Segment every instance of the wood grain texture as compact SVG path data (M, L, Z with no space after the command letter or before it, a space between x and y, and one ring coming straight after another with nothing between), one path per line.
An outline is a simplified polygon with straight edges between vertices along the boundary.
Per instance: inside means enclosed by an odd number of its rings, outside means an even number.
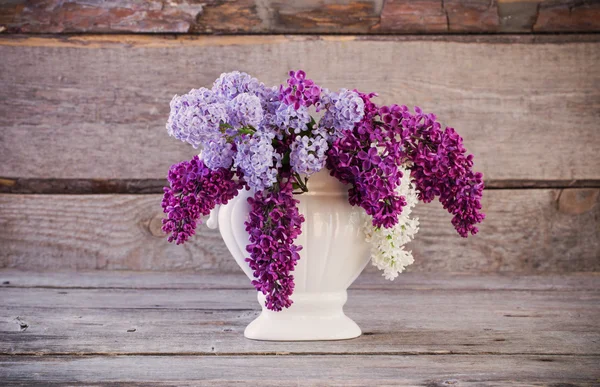
M198 235L187 244L180 246L168 244L160 228L163 215L160 206L161 195L0 195L0 264L5 267L48 269L123 269L146 270L207 270L238 271L218 233L201 226ZM600 269L600 210L598 189L533 190L498 190L485 192L483 204L487 216L477 236L467 239L459 238L450 223L450 216L436 203L420 206L415 210L421 221L421 230L410 246L417 261L410 269L414 271L487 272L518 272L525 273L544 272L595 271Z
M596 274L548 276L488 276L407 274L400 277L385 290L363 287L383 280L372 275L364 276L358 287L351 288L346 312L363 327L365 335L348 341L286 343L252 341L242 338L243 327L259 313L254 291L247 283L245 289L238 288L243 277L217 274L187 275L148 273L28 273L2 270L0 280L22 284L19 288L8 284L0 288L3 304L0 310L0 375L5 385L123 384L128 385L240 385L260 380L260 385L342 385L346 386L391 385L547 385L554 383L591 386L600 375L596 365L600 359L600 329L596 323L600 315L600 277ZM187 288L194 283L212 286ZM40 283L57 287L39 288ZM578 288L577 281L590 288Z
M229 386L258 385L270 387L291 386L336 386L353 387L376 386L442 386L458 384L462 386L493 386L508 385L529 386L552 385L591 386L595 384L599 374L596 366L600 357L553 356L342 356L327 355L323 356L261 356L250 358L229 356L193 357L161 357L147 356L107 357L0 357L0 375L6 383L31 386L71 386L75 383L89 385L148 386L215 386Z
M444 124L452 125L463 135L467 147L475 156L476 167L490 180L572 180L600 178L600 132L597 125L600 108L600 48L599 42L571 43L542 43L504 44L522 39L494 40L439 41L435 39L405 40L386 37L287 37L283 36L207 37L192 38L110 36L102 37L40 38L6 37L0 39L0 128L1 177L7 178L162 179L171 164L190 157L196 152L190 147L166 136L164 127L172 94L187 92L191 87L208 86L223 71L236 68L250 72L271 85L282 82L289 68L303 67L319 84L335 89L342 86L380 92L380 102L419 105L427 111L435 111Z
M116 32L151 33L382 33L513 32L575 32L600 31L600 6L597 1L555 0L391 0L309 0L298 2L275 0L211 0L201 3L189 0L173 1L152 0L148 1L115 0L96 2L81 0L61 1L57 0L43 1L14 0L0 4L0 26L8 33L97 33Z
M371 274L351 288L345 310L367 333L355 340L331 342L277 343L244 340L244 327L259 314L256 293L244 276L195 275L196 288L164 286L165 279L156 274L112 273L85 273L86 283L108 280L111 286L82 288L77 273L61 277L62 285L50 288L3 286L0 290L4 304L0 311L0 355L127 355L312 355L335 354L404 355L599 355L600 328L595 323L600 316L600 277L591 274L533 277L467 276L467 287L464 275L438 274L430 277L414 274L404 275L391 283ZM0 278L17 280L13 271L1 271ZM30 282L42 276L34 273L31 281L22 273L18 278ZM589 287L585 289L574 286L577 280ZM211 286L198 287L205 283Z

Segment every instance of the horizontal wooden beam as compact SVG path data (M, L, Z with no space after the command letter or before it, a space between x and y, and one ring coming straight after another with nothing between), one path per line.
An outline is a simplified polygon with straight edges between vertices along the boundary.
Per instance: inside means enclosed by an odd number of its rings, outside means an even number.
M8 36L0 38L0 99L1 155L0 176L30 179L98 179L104 181L139 179L163 179L170 164L192 157L197 152L187 145L168 137L164 128L170 99L195 87L209 86L221 72L236 69L245 70L271 85L283 82L290 68L303 68L321 85L334 89L344 87L380 92L379 104L395 103L421 106L424 110L437 113L443 124L455 127L464 138L467 149L474 154L476 167L490 181L567 181L600 180L600 133L597 128L597 118L600 111L600 35L585 35L582 43L574 36L539 39L530 37L467 38L356 36L225 36L207 37L127 36L80 36L55 38ZM110 183L93 183L96 188L122 192Z
M239 385L248 384L275 387L292 385L321 386L327 385L361 387L392 385L419 385L442 386L458 383L462 386L505 385L523 385L530 386L560 384L594 385L599 377L594 366L600 361L600 356L571 356L523 355L507 356L473 355L388 356L356 355L346 357L337 355L312 356L258 356L250 359L242 356L106 356L0 357L5 383L32 386L47 386L50 379L53 386L71 386L75 383L89 385L105 384L109 381L120 386L134 387L161 386L190 386Z
M92 2L82 0L33 2L17 0L0 4L0 30L6 33L158 33L242 34L263 33L334 33L368 34L377 33L476 33L587 32L600 30L600 4L596 1L556 0L443 0L352 0L348 1L312 0L297 2L270 0L239 0L229 1L211 0L201 3L189 0L175 2L160 0L143 1L119 0Z
M161 228L162 211L160 207L161 195L33 195L1 194L0 202L0 266L27 269L120 269L143 270L218 270L231 272L239 270L224 244L218 232L199 226L197 235L187 244L178 246L167 243ZM532 273L589 271L600 271L600 240L597 235L600 224L600 188L587 189L567 189L491 190L484 193L483 210L487 215L478 235L465 239L459 237L450 223L451 216L437 203L417 206L416 213L422 223L415 241L408 246L414 253L416 262L409 270L420 272L434 271L479 273L484 272L509 272Z

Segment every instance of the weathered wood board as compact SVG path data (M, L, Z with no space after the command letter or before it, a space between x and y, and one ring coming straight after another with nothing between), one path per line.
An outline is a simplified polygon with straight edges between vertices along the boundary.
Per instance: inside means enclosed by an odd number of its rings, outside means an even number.
M245 383L267 385L432 385L545 385L562 382L572 385L593 385L600 375L597 365L600 360L600 278L596 273L553 276L485 276L409 273L400 277L387 288L373 288L381 279L373 275L363 276L351 290L345 311L362 326L365 334L354 341L279 343L245 340L242 335L245 325L258 314L254 289L239 287L246 279L241 275L183 275L148 273L28 273L3 269L0 273L2 306L0 310L0 377L4 385L79 385L116 383L128 385L241 385Z
M153 288L155 278L128 273L130 277L145 281L145 288L127 288L130 282L125 278L114 278L112 288L73 288L70 279L66 278L63 287L49 288L1 287L0 293L4 302L0 312L0 355L67 355L71 353L94 355L177 354L229 355L236 354L376 354L414 355L421 354L501 354L594 355L600 352L600 329L595 322L600 316L600 278L593 274L559 277L549 280L560 284L561 289L541 289L537 282L549 281L543 277L525 277L518 287L498 275L475 277L477 282L490 284L479 288L465 289L462 284L464 276L439 274L436 279L428 279L416 274L407 274L386 286L381 284L378 289L364 288L360 283L350 289L346 312L362 326L366 334L358 339L331 343L290 343L286 344L245 340L242 336L244 328L260 312L255 293L245 277L238 275L233 286L219 274L195 276L197 283L221 283L221 287L200 289L170 288ZM588 283L593 289L580 290L569 280L577 280ZM406 277L409 282L421 281L418 286L401 286ZM367 282L379 281L371 274L365 276ZM0 272L3 280L13 277ZM439 287L438 281L443 281L445 286Z
M179 246L168 244L160 228L163 215L160 206L161 195L0 195L0 265L6 267L49 269L208 270L239 271L217 232L200 225L198 234L187 244ZM487 217L478 235L465 239L459 237L450 223L451 216L437 202L420 206L415 210L421 221L421 230L409 247L414 252L416 263L409 269L414 271L489 272L553 272L594 271L600 269L600 208L599 189L573 189L557 190L534 189L530 190L498 190L486 191L483 203Z
M146 1L116 0L96 2L81 0L36 2L21 0L0 3L0 24L2 32L41 33L107 33L122 32L145 33L412 33L535 32L579 32L600 30L600 7L598 2L567 0L555 1L543 0L521 1L501 0L493 1L445 0L305 0L296 2L272 0L242 0L226 1L212 0L201 2L186 0L176 2L159 0Z
M190 146L168 137L164 129L171 97L195 87L208 86L221 72L236 69L247 71L272 84L282 82L290 68L303 68L320 84L335 89L342 86L380 93L382 103L405 103L436 112L444 124L452 125L463 135L468 150L475 154L476 167L490 180L559 180L600 179L600 131L598 127L600 102L600 41L580 42L577 36L555 38L555 43L501 37L440 40L436 37L400 38L373 36L223 36L219 37L85 36L50 38L4 36L0 40L0 129L1 176L7 178L155 179L164 177L169 166L196 153Z
M293 386L338 386L342 387L389 386L445 386L458 384L462 386L504 386L508 385L529 386L561 385L578 386L597 386L598 375L597 366L600 356L491 356L487 355L465 356L347 356L324 355L320 356L256 356L251 358L235 356L182 356L174 357L140 356L83 357L71 356L47 357L0 357L0 375L5 383L12 385L41 386L103 385L136 386L233 386L256 385L270 387Z

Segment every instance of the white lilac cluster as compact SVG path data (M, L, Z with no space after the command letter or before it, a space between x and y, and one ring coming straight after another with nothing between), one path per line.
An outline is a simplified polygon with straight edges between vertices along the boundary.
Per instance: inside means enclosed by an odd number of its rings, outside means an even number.
M403 208L397 224L391 228L373 227L371 216L367 216L364 227L366 236L366 241L371 243L371 254L372 264L383 271L383 275L386 279L393 280L408 266L414 262L412 252L405 250L405 245L413 239L419 228L419 222L417 217L410 217L412 211L418 200L418 196L415 185L410 181L410 173L407 169L400 168L403 174L401 185L397 188L397 193L404 196L407 204Z
M338 93L330 92L326 89L320 104L320 108L326 110L320 122L320 126L329 129L333 129L333 133L339 136L342 131L350 129L364 117L364 101L357 92L352 91L345 89L341 89Z

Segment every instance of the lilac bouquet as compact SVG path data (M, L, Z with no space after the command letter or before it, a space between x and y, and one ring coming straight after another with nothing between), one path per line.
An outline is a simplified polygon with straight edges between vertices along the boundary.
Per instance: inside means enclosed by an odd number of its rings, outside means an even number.
M197 223L217 205L226 203L242 189L252 190L253 196L248 199L251 210L245 225L250 238L247 261L254 274L253 286L266 295L267 309L279 311L290 306L294 285L293 271L302 247L295 244L304 220L297 207L298 200L294 196L308 191L307 182L311 175L325 168L331 175L349 187L348 196L349 204L363 208L365 213L365 238L371 243L373 264L383 271L386 278L393 279L414 261L411 252L403 249L418 230L418 220L410 215L417 201L430 202L436 197L453 216L452 223L462 238L478 232L476 225L484 219L480 202L484 186L481 173L472 172L473 156L466 154L462 139L453 128L442 128L435 115L398 105L378 106L372 101L376 94L342 89L334 93L317 85L301 71L290 71L287 84L270 88L244 72L223 73L214 83L211 89L199 88L172 99L170 115L166 126L169 135L202 149L201 155L172 166L168 175L170 187L164 187L163 210L169 215L163 221L163 230L169 234L169 242L184 243L194 234Z

